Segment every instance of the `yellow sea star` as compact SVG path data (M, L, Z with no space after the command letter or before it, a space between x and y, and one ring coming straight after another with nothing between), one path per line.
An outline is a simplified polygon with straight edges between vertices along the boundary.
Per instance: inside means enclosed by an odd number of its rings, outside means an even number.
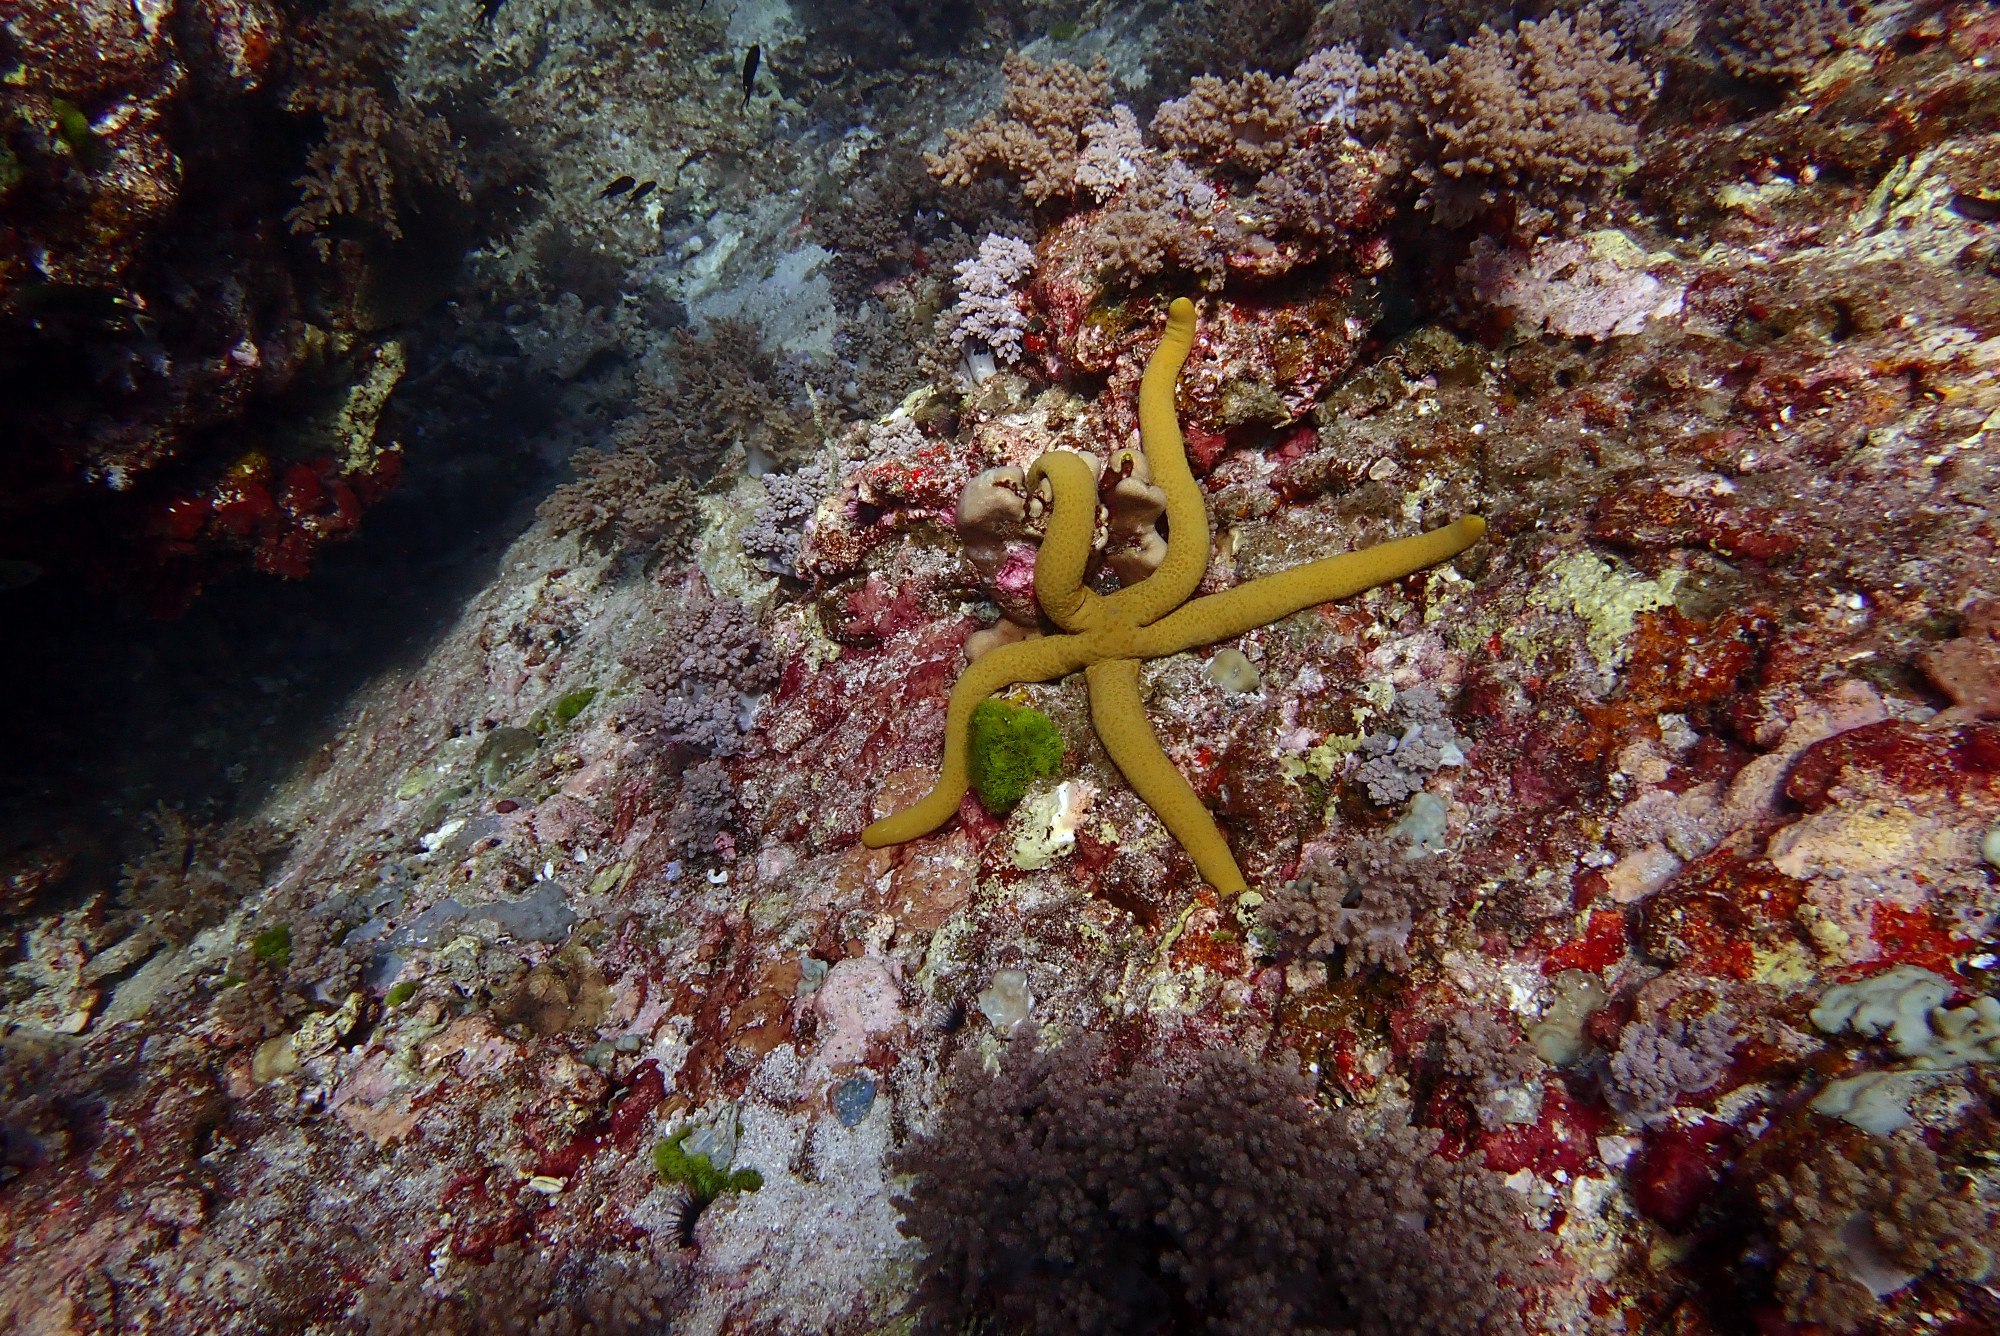
M1097 484L1083 456L1065 450L1043 453L1025 476L1030 494L1046 479L1051 491L1049 518L1034 570L1035 594L1044 614L1065 632L998 647L969 664L949 695L941 776L926 798L867 827L861 838L871 848L903 843L933 831L955 815L969 785L968 734L972 710L992 693L1016 683L1054 680L1082 668L1086 673L1093 725L1107 751L1136 793L1153 808L1207 881L1227 896L1248 887L1211 815L1162 749L1146 717L1138 688L1139 662L1225 640L1311 606L1352 595L1450 558L1480 539L1487 526L1476 514L1423 534L1312 562L1189 602L1206 569L1212 540L1202 492L1189 468L1174 406L1175 381L1194 341L1196 308L1184 297L1171 303L1164 335L1142 378L1139 400L1141 442L1156 483L1167 494L1168 553L1151 576L1106 596L1083 586L1096 516Z

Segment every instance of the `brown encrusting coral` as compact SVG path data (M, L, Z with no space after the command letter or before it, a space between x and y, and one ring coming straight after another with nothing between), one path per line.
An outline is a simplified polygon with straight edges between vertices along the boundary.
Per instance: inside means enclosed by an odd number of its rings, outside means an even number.
M1061 60L1045 67L1016 54L1005 62L1006 90L1002 111L981 119L968 129L949 132L944 152L925 159L932 173L948 185L966 185L985 175L1003 173L1015 179L1029 199L1038 204L1067 197L1077 192L1087 129L1109 117L1111 82L1108 68L1101 62L1084 69Z
M1523 1287L1532 1287L1534 1254L1513 1195L1475 1161L1447 1162L1432 1155L1437 1135L1411 1129L1393 1113L1381 1128L1315 1110L1295 1068L1258 1063L1227 1050L1205 1053L1175 1078L1151 1064L1126 1073L1104 1070L1110 1054L1099 1042L1080 1038L1059 1051L1033 1051L1026 1040L1011 1044L996 1076L962 1062L936 1127L898 1159L915 1181L902 1205L906 1229L925 1249L916 1298L924 1332L956 1331L968 1320L989 1319L1036 1333L1350 1331L1376 1336L1418 1329L1459 1336L1519 1333Z
M1947 1181L1936 1154L1917 1137L1905 1136L1867 1138L1857 1149L1817 1156L1784 1175L1774 1175L1759 1186L1759 1197L1784 1256L1776 1275L1777 1290L1791 1321L1821 1324L1837 1332L1861 1331L1885 1313L1884 1302L1933 1270L1970 1283L1985 1279L1992 1270L1995 1238L1991 1211L1963 1188Z

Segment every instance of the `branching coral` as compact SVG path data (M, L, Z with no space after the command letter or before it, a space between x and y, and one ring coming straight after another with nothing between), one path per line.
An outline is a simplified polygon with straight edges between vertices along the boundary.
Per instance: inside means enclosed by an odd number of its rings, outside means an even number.
M967 129L948 132L945 152L925 158L932 172L946 184L963 186L996 172L1018 180L1029 199L1038 204L1072 195L1079 189L1078 173L1086 146L1086 129L1109 118L1111 82L1108 66L1101 60L1085 70L1062 60L1045 67L1022 55L1010 55L1004 65L1007 88L1001 113L986 116Z
M242 830L220 831L190 823L182 813L163 804L152 814L159 838L153 850L123 868L119 893L136 932L173 945L183 945L204 929L222 921L240 900L258 888L262 876L257 842Z
M1640 64L1620 57L1618 40L1594 6L1576 14L1526 22L1504 35L1487 28L1434 62L1409 47L1388 54L1372 69L1367 83L1374 96L1364 123L1375 132L1397 131L1409 141L1404 151L1429 189L1425 201L1447 224L1468 218L1507 192L1525 193L1531 200L1547 200L1563 192L1592 187L1631 169L1639 136L1636 118L1652 98L1653 82Z
M920 1331L945 1332L974 1316L1041 1333L1148 1333L1194 1329L1228 1333L1341 1330L1376 1336L1419 1330L1454 1336L1515 1332L1531 1255L1512 1195L1475 1158L1450 1164L1431 1155L1439 1134L1410 1128L1396 1116L1377 1131L1319 1112L1295 1068L1261 1064L1228 1049L1204 1053L1192 1072L1171 1074L1155 1066L1103 1074L1105 1050L1087 1038L1052 1054L1012 1044L990 1081L970 1059L957 1068L957 1089L932 1132L901 1154L896 1167L916 1178L902 1206L905 1231L925 1245L919 1275Z
M1627 1024L1620 1032L1619 1047L1609 1063L1614 1105L1637 1115L1650 1115L1670 1108L1681 1094L1702 1091L1715 1083L1729 1067L1733 1048L1741 1038L1733 1014L1718 1008L1691 1021L1671 1016Z
M1257 72L1228 83L1208 76L1197 77L1184 97L1162 104L1152 122L1152 129L1170 150L1194 153L1223 168L1253 180L1283 164L1291 154L1306 126L1292 81Z
M1032 247L1014 238L990 234L982 241L977 255L956 265L959 300L945 315L951 322L951 341L961 348L969 338L983 341L1000 361L1013 365L1020 360L1022 336L1028 326L1028 316L1019 303L1016 289L1033 270L1035 255Z
M1774 79L1797 79L1810 72L1813 66L1845 42L1852 27L1848 6L1837 0L1720 0L1712 9L1703 30L1726 68L1738 76Z
M391 70L402 39L398 29L388 17L342 3L298 25L293 74L284 102L289 111L320 118L324 136L308 157L306 174L298 180L302 199L287 217L294 232L322 233L338 218L353 218L397 239L402 236L398 199L418 180L434 183L469 201L472 190L447 123L404 99L394 87ZM329 239L322 234L314 241L323 257L330 253Z
M1933 1269L1972 1283L1987 1277L1993 1265L1990 1212L1975 1199L1947 1184L1936 1154L1916 1136L1871 1137L1856 1151L1817 1155L1785 1175L1774 1175L1759 1187L1759 1197L1785 1254L1775 1281L1788 1318L1844 1332L1857 1331L1883 1315L1883 1300Z
M475 1267L459 1261L439 1282L420 1269L407 1278L380 1277L362 1290L351 1319L368 1336L641 1336L666 1329L672 1299L684 1288L683 1277L659 1257L640 1252L619 1251L573 1258L565 1265L525 1242L495 1246L490 1264Z
M1443 766L1462 765L1464 740L1457 735L1444 705L1433 686L1422 684L1397 693L1398 724L1390 731L1369 734L1363 741L1362 750L1367 758L1355 772L1355 779L1365 786L1372 801L1379 804L1398 803L1424 787L1430 775Z
M1097 223L1095 242L1104 275L1135 282L1171 268L1200 276L1208 288L1220 288L1227 274L1227 257L1242 244L1247 234L1223 195L1184 164L1171 161L1162 166L1148 160L1123 193L1107 207Z
M1295 878L1268 897L1262 911L1263 923L1293 949L1317 955L1345 948L1346 971L1350 976L1375 965L1400 973L1410 967L1408 943L1418 917L1450 906L1455 894L1446 869L1433 857L1408 859L1387 848L1365 847L1340 860L1327 845L1309 845Z
M557 487L542 503L536 513L557 533L574 533L589 541L605 544L619 554L658 553L672 560L684 556L693 533L694 501L692 488L684 479L663 477L657 463L648 455L632 448L606 452L585 449L571 458L578 479Z
M710 755L733 755L749 725L750 701L776 684L778 667L757 624L736 599L693 594L665 615L657 643L660 657L639 665L638 672L647 692L627 715L638 733L663 744L688 747Z
M832 480L832 470L822 461L786 474L767 474L762 480L768 500L756 510L740 538L746 555L754 559L761 568L773 574L795 575L795 563L806 536L805 530Z
M1535 1122L1543 1102L1541 1078L1546 1066L1515 1026L1498 1021L1483 1011L1455 1012L1445 1024L1441 1054L1445 1070L1472 1083L1474 1107L1483 1125L1491 1128Z
M702 475L732 446L783 462L814 444L809 416L793 407L793 395L783 382L776 358L762 350L760 333L754 324L736 319L716 319L700 337L679 329L673 334L673 368L667 380L642 380L637 395L638 411L619 431L619 445L647 452L671 472Z
M736 787L721 762L706 760L690 766L682 773L679 790L667 819L667 836L675 845L691 854L705 854L716 849L719 839L736 827L739 815Z

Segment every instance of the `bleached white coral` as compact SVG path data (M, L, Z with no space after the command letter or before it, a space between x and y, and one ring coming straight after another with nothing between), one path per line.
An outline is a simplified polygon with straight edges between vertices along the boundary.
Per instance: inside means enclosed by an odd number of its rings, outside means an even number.
M1662 266L1619 231L1608 229L1574 239L1545 242L1527 256L1497 246L1485 237L1477 240L1460 273L1484 303L1512 310L1522 322L1567 337L1588 337L1596 341L1641 333L1650 319L1676 316L1683 308L1684 286L1655 275Z
M1308 121L1352 130L1356 122L1362 80L1367 70L1366 60L1351 46L1339 45L1316 51L1296 68L1290 80L1301 115Z
M1947 1070L1978 1062L2000 1061L2000 998L1981 996L1964 1008L1948 1008L1943 1005L1954 990L1951 982L1932 972L1904 963L1867 979L1830 988L1810 1014L1814 1024L1829 1035L1848 1031L1872 1038L1887 1037L1892 1048L1918 1069Z
M998 359L1011 365L1020 360L1021 340L1029 319L1017 300L1016 287L1034 270L1034 249L1022 241L991 233L982 242L977 255L956 265L960 298L949 313L953 321L952 342L961 348L970 337L983 341Z
M1094 122L1083 129L1086 142L1076 174L1077 183L1090 191L1099 202L1104 201L1137 176L1148 156L1134 113L1122 103L1113 107L1109 119Z

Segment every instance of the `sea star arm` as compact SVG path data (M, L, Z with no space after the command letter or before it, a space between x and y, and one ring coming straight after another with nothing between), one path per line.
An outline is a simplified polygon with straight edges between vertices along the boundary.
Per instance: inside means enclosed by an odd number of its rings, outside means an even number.
M1082 455L1069 451L1048 451L1034 461L1025 477L1025 490L1031 497L1043 479L1049 483L1051 496L1045 534L1034 563L1034 587L1040 610L1061 628L1076 632L1095 622L1101 597L1082 585L1090 555L1097 510L1097 483Z
M1134 652L1144 658L1160 657L1233 637L1308 607L1349 596L1451 558L1478 541L1488 527L1482 517L1471 515L1429 532L1338 555L1269 575L1194 601L1135 634Z
M1195 307L1187 298L1178 298L1171 304L1165 330L1142 378L1139 399L1140 441L1155 483L1166 494L1167 552L1159 567L1142 581L1106 597L1106 617L1141 627L1184 603L1199 585L1209 561L1211 535L1203 494L1190 469L1175 409L1175 384L1192 346L1196 325Z
M1092 664L1086 672L1094 727L1103 745L1136 794L1150 806L1180 845L1189 853L1202 877L1224 895L1234 895L1248 886L1214 820L1188 782L1163 751L1144 712L1138 685L1138 661L1116 658Z
M969 785L969 724L974 707L1001 688L1020 682L1043 681L1061 677L1083 666L1086 656L1080 637L1054 636L1014 643L993 649L968 665L952 689L946 714L944 754L939 781L924 799L865 828L861 841L870 849L901 843L926 835L955 815Z

